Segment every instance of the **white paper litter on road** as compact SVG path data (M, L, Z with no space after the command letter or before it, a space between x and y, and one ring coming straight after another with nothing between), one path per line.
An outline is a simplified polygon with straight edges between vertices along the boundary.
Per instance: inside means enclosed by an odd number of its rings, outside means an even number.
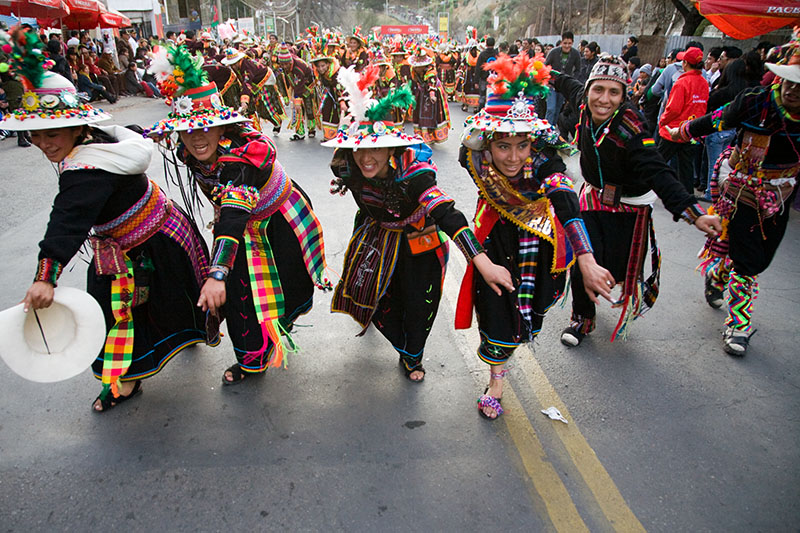
M540 411L551 419L560 421L568 425L568 422L563 416L557 408L553 406L546 409Z

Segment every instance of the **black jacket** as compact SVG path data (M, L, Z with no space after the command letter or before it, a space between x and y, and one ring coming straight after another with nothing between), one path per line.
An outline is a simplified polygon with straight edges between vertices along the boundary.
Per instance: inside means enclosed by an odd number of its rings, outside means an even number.
M479 54L476 65L476 76L479 81L486 81L489 75L489 72L483 69L483 65L489 61L497 58L499 52L494 48L487 48Z
M642 115L626 99L608 126L608 133L597 147L591 131L594 127L588 108L584 110L578 129L581 168L584 180L598 189L602 189L604 184L611 183L620 187L622 196L640 196L652 189L662 201L667 210L678 220L685 209L696 204L696 200L678 181L674 172L664 161L654 144L651 133L647 128ZM556 75L553 83L556 90L564 96L569 106L577 113L580 105L584 102L584 86L573 78L565 75ZM595 137L600 138L602 131Z

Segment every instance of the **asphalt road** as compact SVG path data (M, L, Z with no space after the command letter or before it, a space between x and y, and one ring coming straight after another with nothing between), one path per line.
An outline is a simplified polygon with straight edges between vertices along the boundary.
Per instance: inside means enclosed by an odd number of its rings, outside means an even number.
M358 326L347 316L330 314L330 294L317 293L314 310L299 321L296 337L302 352L291 356L288 368L249 379L237 387L220 387L221 372L233 361L230 344L194 347L181 353L159 375L145 381L142 396L100 416L89 408L100 387L89 372L52 386L26 382L0 363L0 528L7 531L196 530L389 531L797 531L800 523L800 365L796 321L800 300L800 225L796 212L773 265L761 277L754 318L758 332L745 359L732 359L721 351L722 314L703 303L701 278L693 271L703 236L682 222L674 223L660 204L655 213L658 240L663 252L662 293L654 309L633 325L628 341L608 343L617 316L606 306L600 310L598 330L577 349L565 349L557 339L569 316L569 305L552 308L538 341L516 353L504 399L508 413L493 423L478 417L474 404L489 373L476 357L477 331L453 331L453 309L465 261L452 249L444 297L426 352L427 380L418 386L403 379L391 346L375 331L357 339ZM0 143L0 236L3 273L0 277L0 310L18 303L30 282L57 181L55 171L36 148L21 149L11 138ZM291 144L285 131L277 141L280 159L289 174L309 193L324 227L329 265L339 273L355 210L352 199L328 195L330 151L309 140ZM434 149L440 184L470 218L474 214L475 187L455 159L463 113L454 107L451 141ZM162 103L129 97L108 108L118 123L149 125L168 111ZM61 279L63 284L83 288L85 262L77 258ZM553 422L539 412L550 406L558 407L570 423ZM155 157L149 175L163 184L163 162Z

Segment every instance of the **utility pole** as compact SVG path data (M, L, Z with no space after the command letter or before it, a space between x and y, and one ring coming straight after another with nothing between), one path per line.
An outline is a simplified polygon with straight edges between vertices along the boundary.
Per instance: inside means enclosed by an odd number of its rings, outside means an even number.
M588 35L590 31L590 20L591 4L591 0L587 0L586 13L586 28L585 33Z
M571 23L572 13L572 0L568 0L568 13L566 18L567 24L567 30L572 31L573 31L572 22Z
M601 33L605 35L606 29L606 8L607 0L601 0L603 1L602 10L602 28Z
M295 0L295 17L296 35L292 36L292 42L294 42L299 35L300 37L300 27L299 4L299 0Z

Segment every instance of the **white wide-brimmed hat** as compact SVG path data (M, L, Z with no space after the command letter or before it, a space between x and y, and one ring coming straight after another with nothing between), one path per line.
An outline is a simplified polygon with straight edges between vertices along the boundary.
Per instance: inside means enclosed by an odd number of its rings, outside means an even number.
M22 101L19 109L7 114L0 119L0 130L8 130L17 131L50 129L86 125L110 119L110 115L85 103L81 102L72 83L62 76L49 71L53 62L44 55L43 51L47 48L39 39L36 33L25 31L20 25L10 35L3 32L0 36L0 42L10 58L9 62L15 76L23 87Z
M229 66L234 64L247 57L244 53L234 48L229 48L225 50L225 56L220 62L224 65Z
M778 77L793 83L800 83L800 64L790 62L789 64L783 64L765 63L765 66Z
M22 303L0 312L0 356L14 373L28 380L41 383L49 383L65 380L75 376L86 370L98 356L104 345L106 337L105 319L100 306L94 298L83 290L67 287L56 287L53 303L50 307L24 313Z
M60 75L50 72L45 72L38 87L25 91L22 96L22 107L6 115L0 122L0 129L13 131L40 130L69 127L93 124L111 119L111 115L82 102L78 98L76 89L67 79Z

